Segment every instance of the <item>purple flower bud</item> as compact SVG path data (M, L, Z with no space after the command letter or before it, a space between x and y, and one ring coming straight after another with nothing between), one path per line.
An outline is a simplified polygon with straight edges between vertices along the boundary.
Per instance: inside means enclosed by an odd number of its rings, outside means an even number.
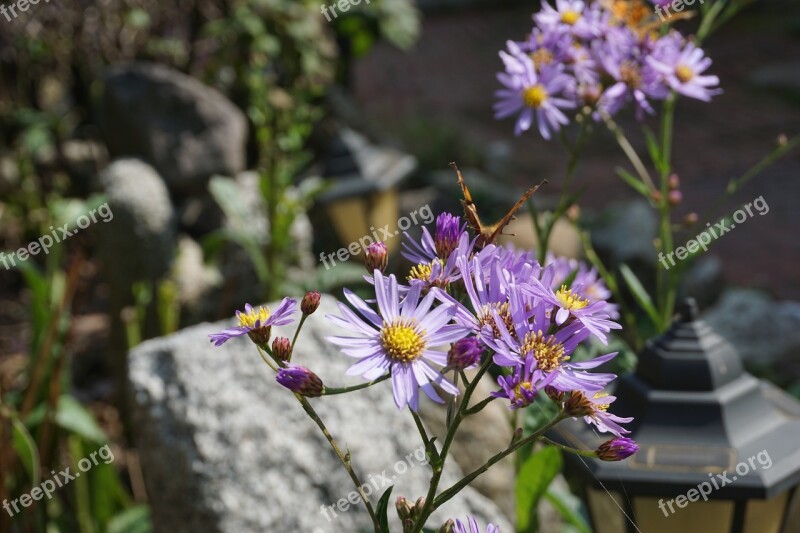
M479 340L475 337L468 337L457 341L453 344L448 353L448 357L447 362L449 367L456 369L461 370L477 365L480 361L481 356L483 352L483 348Z
M279 369L275 380L283 386L296 393L306 397L317 397L321 396L324 388L323 383L319 377L311 371L303 366L290 364L288 367Z
M365 265L367 270L371 275L376 268L382 272L386 269L388 262L388 251L386 245L382 242L377 242L368 246L365 253Z
M681 203L682 199L682 194L680 190L673 190L668 193L668 201L671 206L676 206Z
M320 302L320 293L317 291L310 291L306 293L301 301L301 312L305 315L310 315L314 313L319 306Z
M273 340L272 347L272 352L275 358L282 361L289 361L291 356L292 348L291 343L289 339L285 337L277 337Z
M625 459L636 453L639 449L638 444L632 439L624 437L618 437L602 444L597 448L596 453L598 458L604 461L620 461Z
M436 222L436 231L434 240L437 256L445 261L458 245L459 239L464 227L460 218L445 212L438 216Z

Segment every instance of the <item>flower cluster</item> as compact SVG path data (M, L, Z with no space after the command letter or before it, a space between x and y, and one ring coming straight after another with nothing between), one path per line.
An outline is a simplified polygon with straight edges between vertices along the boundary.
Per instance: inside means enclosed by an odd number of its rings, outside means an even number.
M650 6L642 0L606 0L590 2L579 0L556 0L555 7L544 2L542 10L533 16L534 26L527 39L521 42L508 41L506 50L499 53L506 69L496 76L504 87L496 92L495 117L502 118L517 115L515 133L519 135L533 126L534 120L541 135L546 139L570 122L567 113L577 110L598 120L604 115L612 116L628 105L633 105L638 119L653 111L650 101L666 99L673 91L705 102L718 92L718 77L704 74L712 62L702 50L678 32L662 25Z
M587 361L571 361L574 350L591 336L606 344L608 331L621 327L613 320L617 315L616 307L608 302L609 292L595 271L574 260L553 257L545 267L539 264L532 253L490 243L480 250L460 219L447 213L438 216L434 235L424 228L420 242L407 237L404 255L415 263L405 285L393 275L386 276L377 269L371 273L376 295L374 308L349 290L343 292L350 306L339 303L341 315L327 317L353 335L328 337L329 341L341 347L343 353L357 360L346 373L374 380L390 373L397 407L418 410L420 389L433 401L442 402L439 392L458 395L459 389L445 377L446 373L485 364L497 364L499 389L492 396L507 400L511 410L529 406L545 387L586 398L600 398L604 388L616 375L591 371L616 356L615 352ZM620 435L628 432L615 422L625 421L605 412L610 401L585 401L585 410L574 413L601 430Z

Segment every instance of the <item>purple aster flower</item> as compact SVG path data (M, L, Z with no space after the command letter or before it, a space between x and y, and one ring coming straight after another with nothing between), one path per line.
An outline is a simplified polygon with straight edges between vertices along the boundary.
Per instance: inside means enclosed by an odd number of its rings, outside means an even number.
M517 44L510 41L507 44L509 52L501 51L500 55L506 67L506 72L498 73L497 78L504 87L495 93L500 100L494 104L495 118L500 119L519 113L515 128L515 134L519 135L531 127L535 117L540 134L546 139L550 139L552 131L558 131L562 125L568 124L569 120L561 110L575 108L575 103L563 96L573 82L571 77L563 73L562 65L556 65L552 68L542 69L542 73L537 73L533 60L522 52Z
M456 520L453 529L453 533L481 533L481 530L475 518L471 516L469 517L466 525L459 520ZM485 533L500 533L500 528L497 526L489 523Z
M302 366L289 363L285 368L280 368L275 376L277 382L291 391L306 397L317 397L321 396L324 388L323 383L319 377L307 368Z
M541 11L533 16L538 26L543 29L553 29L567 32L581 39L590 39L601 35L600 21L597 17L597 11L592 11L591 15L587 16L590 10L582 0L556 0L555 8L546 2L543 3Z
M445 288L451 283L461 279L461 273L458 267L458 259L471 256L476 239L470 239L470 235L466 231L461 234L456 247L450 253L446 259L437 257L429 262L422 262L412 267L407 278L410 286L421 286L424 290L432 287Z
M296 310L297 300L290 298L284 298L273 314L268 307L253 308L250 304L245 304L245 312L236 311L236 315L239 321L239 326L226 329L219 333L208 335L215 346L220 346L232 338L248 334L253 342L261 346L268 343L272 326L281 326L290 324L294 321L293 315Z
M557 309L555 316L555 324L560 326L566 323L567 319L573 317L582 324L588 331L599 339L607 345L606 333L613 329L621 329L620 325L612 321L609 317L616 311L605 300L591 301L581 296L582 287L574 284L569 290L564 284L557 290L552 289L553 270L546 268L541 280L531 279L528 285L523 286L523 291L527 291L533 296L539 298L552 305Z
M596 453L598 458L605 461L621 461L633 455L638 452L639 448L638 444L632 439L624 437L618 437L602 444L597 448Z
M530 354L525 360L524 364L517 366L512 374L508 376L499 376L497 381L502 390L490 393L491 397L508 399L510 401L509 408L513 410L526 407L534 401L538 392L535 372L537 368L537 360Z
M395 403L400 409L408 404L412 410L418 410L419 387L434 401L442 402L432 384L436 384L446 392L454 395L458 394L458 389L431 366L431 362L442 367L447 365L447 353L433 348L462 339L469 333L469 328L449 323L455 313L455 306L451 304L442 304L432 309L438 290L432 288L421 301L422 285L412 285L401 304L397 280L394 275L386 278L376 269L374 278L377 306L377 312L349 290L345 290L344 295L362 318L342 303L338 304L343 317L327 315L332 322L355 333L358 337L327 337L329 341L341 347L343 353L360 360L348 369L347 375L360 375L369 381L391 372Z
M564 414L575 417L582 416L585 422L596 427L601 433L611 433L619 437L630 432L619 425L633 421L633 417L619 417L608 412L608 408L617 398L600 391L594 393L590 396L579 390L572 390L564 402Z
M479 363L484 350L482 343L475 337L468 337L456 341L451 347L448 353L447 366L453 369L462 370L475 367Z
M648 64L663 76L667 84L675 91L686 96L707 102L712 96L722 93L721 89L714 87L719 85L719 77L712 75L702 75L710 66L712 62L710 58L705 57L703 50L690 42L677 54L665 54L659 57L652 56L648 58Z

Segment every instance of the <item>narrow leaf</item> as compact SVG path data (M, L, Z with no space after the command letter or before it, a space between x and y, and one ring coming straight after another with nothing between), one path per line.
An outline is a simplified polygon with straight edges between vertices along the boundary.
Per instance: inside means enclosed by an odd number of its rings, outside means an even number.
M661 319L650 296L632 270L625 264L621 264L619 268L622 275L626 283L638 305L645 311L657 329L661 329Z

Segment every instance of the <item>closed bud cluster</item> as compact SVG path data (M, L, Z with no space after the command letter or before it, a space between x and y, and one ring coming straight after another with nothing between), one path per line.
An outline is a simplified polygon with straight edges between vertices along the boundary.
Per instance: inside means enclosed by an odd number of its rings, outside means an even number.
M452 519L448 519L448 521L443 524L437 531L437 533L454 533L455 524L453 520Z

